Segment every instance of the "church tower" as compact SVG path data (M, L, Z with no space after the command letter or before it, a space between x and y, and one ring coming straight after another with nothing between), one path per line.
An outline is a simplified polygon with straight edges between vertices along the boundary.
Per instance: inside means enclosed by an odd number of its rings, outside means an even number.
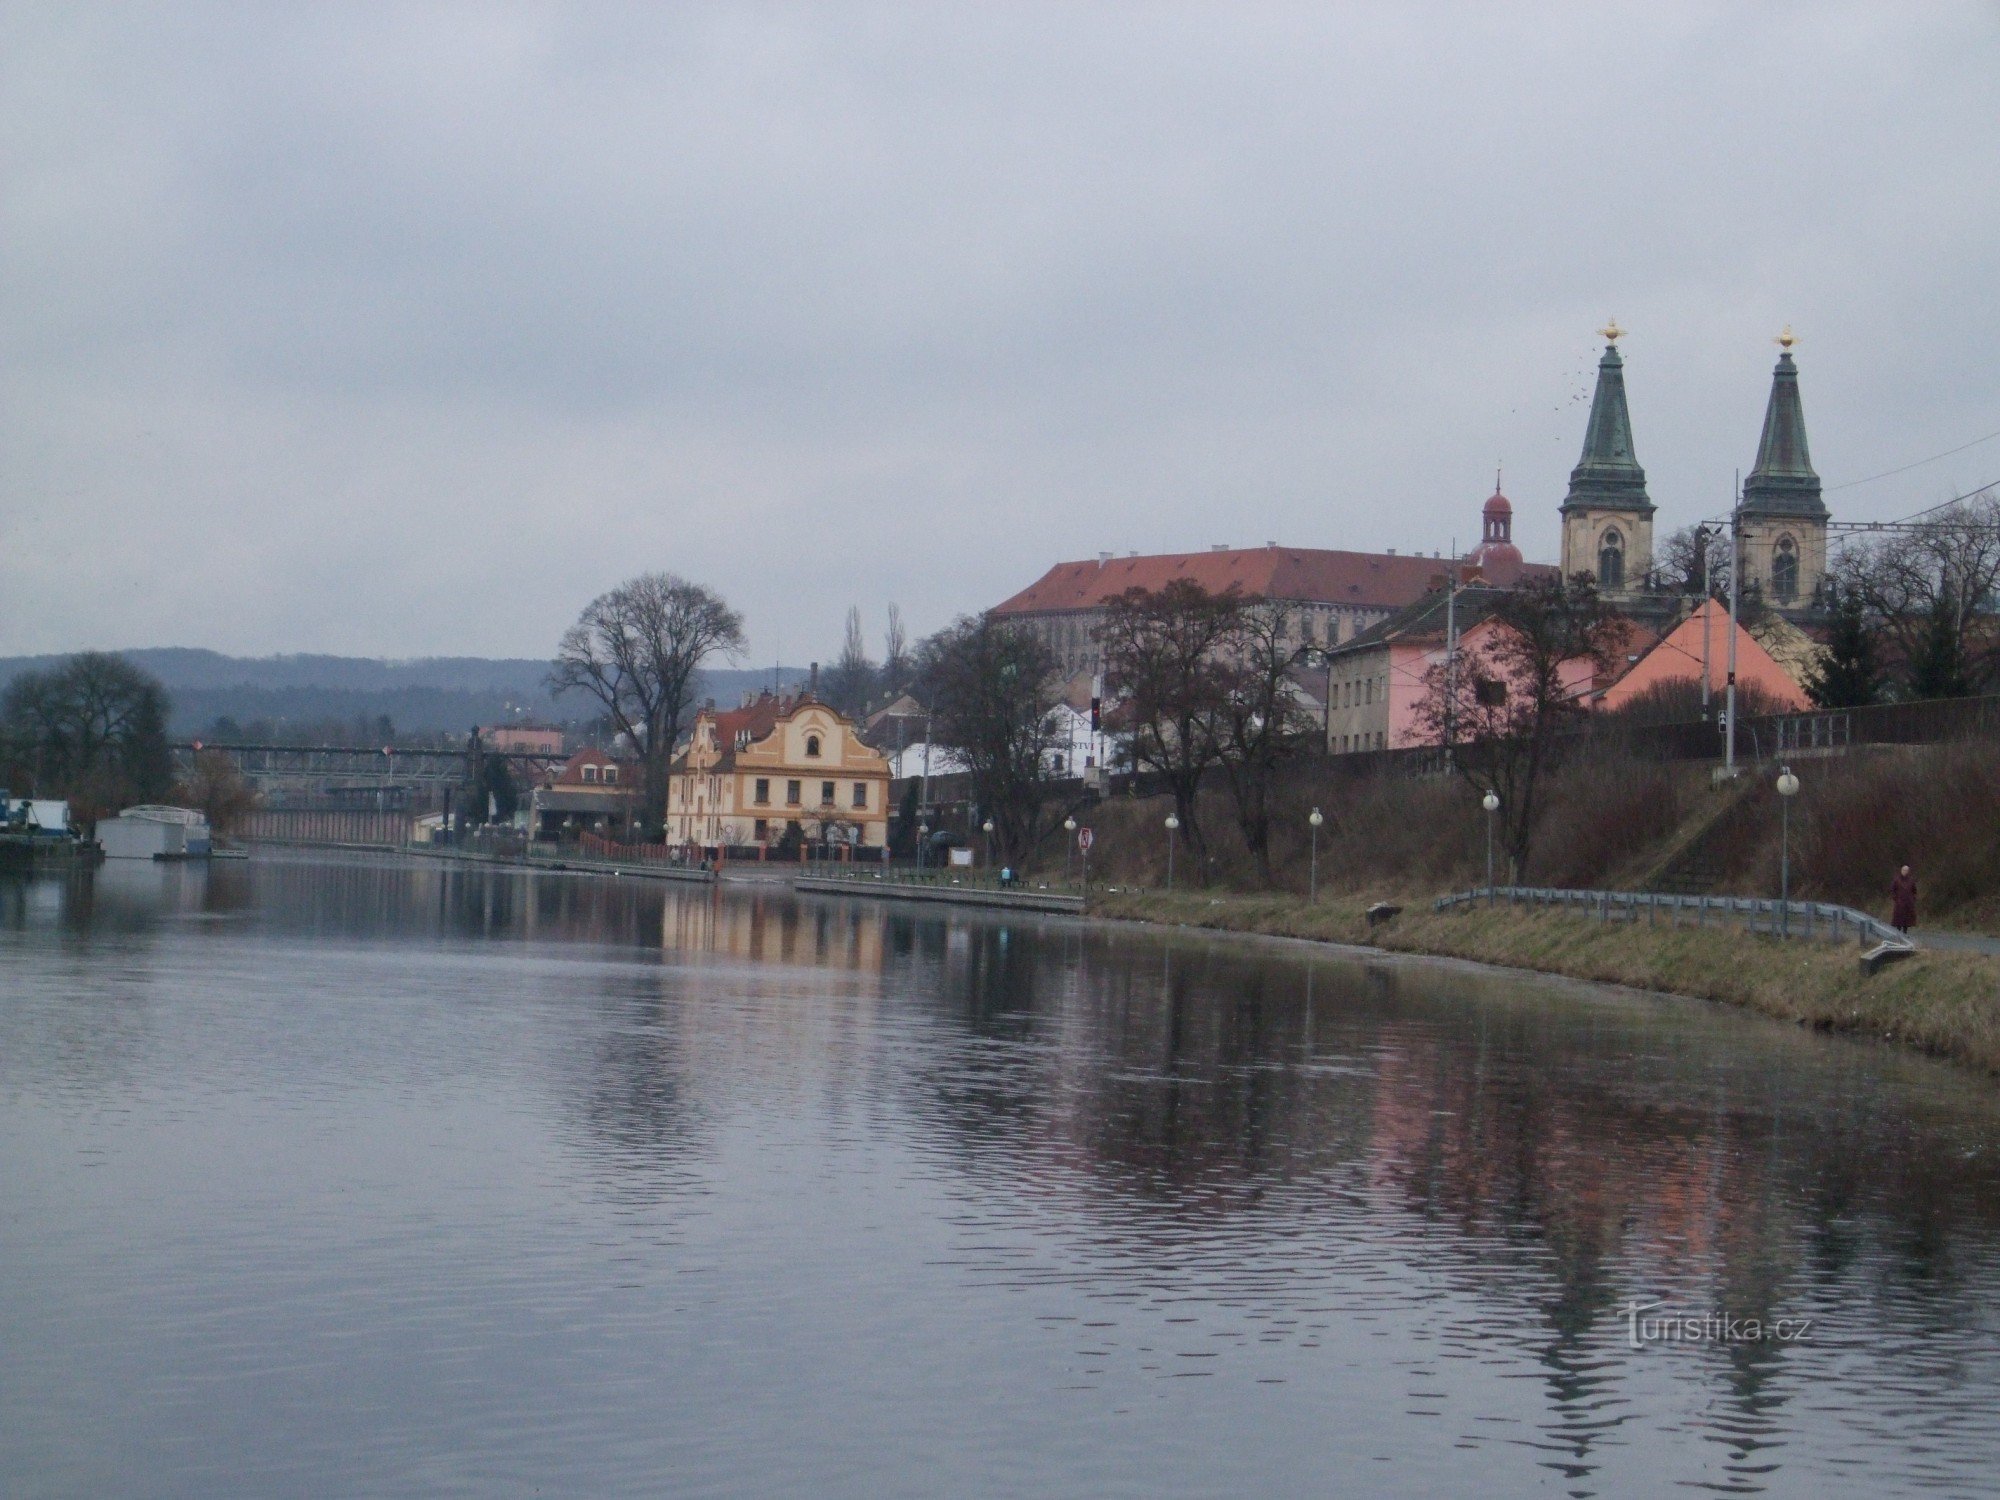
M1592 574L1604 594L1626 594L1639 590L1651 568L1654 505L1647 494L1644 473L1634 455L1618 339L1624 332L1614 320L1600 331L1607 341L1600 363L1581 458L1572 472L1568 493L1562 505L1562 571L1565 578L1579 572Z
M1782 609L1810 606L1817 596L1826 568L1828 512L1821 499L1821 483L1811 464L1794 360L1791 351L1795 338L1788 327L1777 339L1782 350L1774 374L1755 466L1744 483L1739 514L1744 583L1758 586L1767 601Z

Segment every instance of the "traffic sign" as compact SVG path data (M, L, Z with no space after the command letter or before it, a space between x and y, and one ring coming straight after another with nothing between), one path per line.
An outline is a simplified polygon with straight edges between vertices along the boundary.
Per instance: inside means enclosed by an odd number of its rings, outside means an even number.
M1076 838L1079 849L1086 853L1092 848L1094 841L1094 834L1092 829L1088 827L1082 827L1077 831Z

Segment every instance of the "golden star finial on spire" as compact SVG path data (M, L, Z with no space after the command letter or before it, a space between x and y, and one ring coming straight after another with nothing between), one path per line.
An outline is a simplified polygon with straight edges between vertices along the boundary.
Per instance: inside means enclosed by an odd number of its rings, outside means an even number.
M1797 340L1790 325L1788 323L1774 340L1784 351L1789 352Z
M1620 327L1615 317L1609 320L1606 326L1597 331L1610 343L1614 343L1629 331Z

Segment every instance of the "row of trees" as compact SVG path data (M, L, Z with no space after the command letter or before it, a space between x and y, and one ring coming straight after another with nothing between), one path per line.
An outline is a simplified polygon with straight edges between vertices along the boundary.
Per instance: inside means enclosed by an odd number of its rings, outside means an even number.
M1114 728L1126 739L1134 767L1160 775L1173 796L1179 838L1204 865L1207 841L1198 794L1205 777L1222 771L1246 846L1267 878L1270 866L1271 788L1284 761L1311 743L1313 720L1290 676L1302 650L1287 643L1283 614L1273 606L1179 580L1155 591L1132 589L1111 602L1099 637ZM966 766L975 800L994 825L994 841L1002 858L1018 862L1035 848L1064 810L1049 805L1057 783L1048 768L1064 733L1058 714L1065 685L1060 659L1037 633L990 616L967 617L922 644L915 655L914 688L930 711L934 737Z

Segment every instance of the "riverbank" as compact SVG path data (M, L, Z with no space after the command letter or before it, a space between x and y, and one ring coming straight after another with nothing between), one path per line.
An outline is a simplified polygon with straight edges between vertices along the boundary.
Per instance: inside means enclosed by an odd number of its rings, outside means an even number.
M1861 974L1856 946L1779 940L1723 930L1608 924L1575 913L1507 908L1434 912L1427 905L1409 907L1392 920L1371 928L1359 898L1328 898L1314 906L1293 895L1240 895L1127 890L1092 892L1092 916L1372 946L1392 951L1451 957L1740 1005L1792 1023L1888 1040L2000 1075L2000 960L1988 955L1926 950L1870 978Z

